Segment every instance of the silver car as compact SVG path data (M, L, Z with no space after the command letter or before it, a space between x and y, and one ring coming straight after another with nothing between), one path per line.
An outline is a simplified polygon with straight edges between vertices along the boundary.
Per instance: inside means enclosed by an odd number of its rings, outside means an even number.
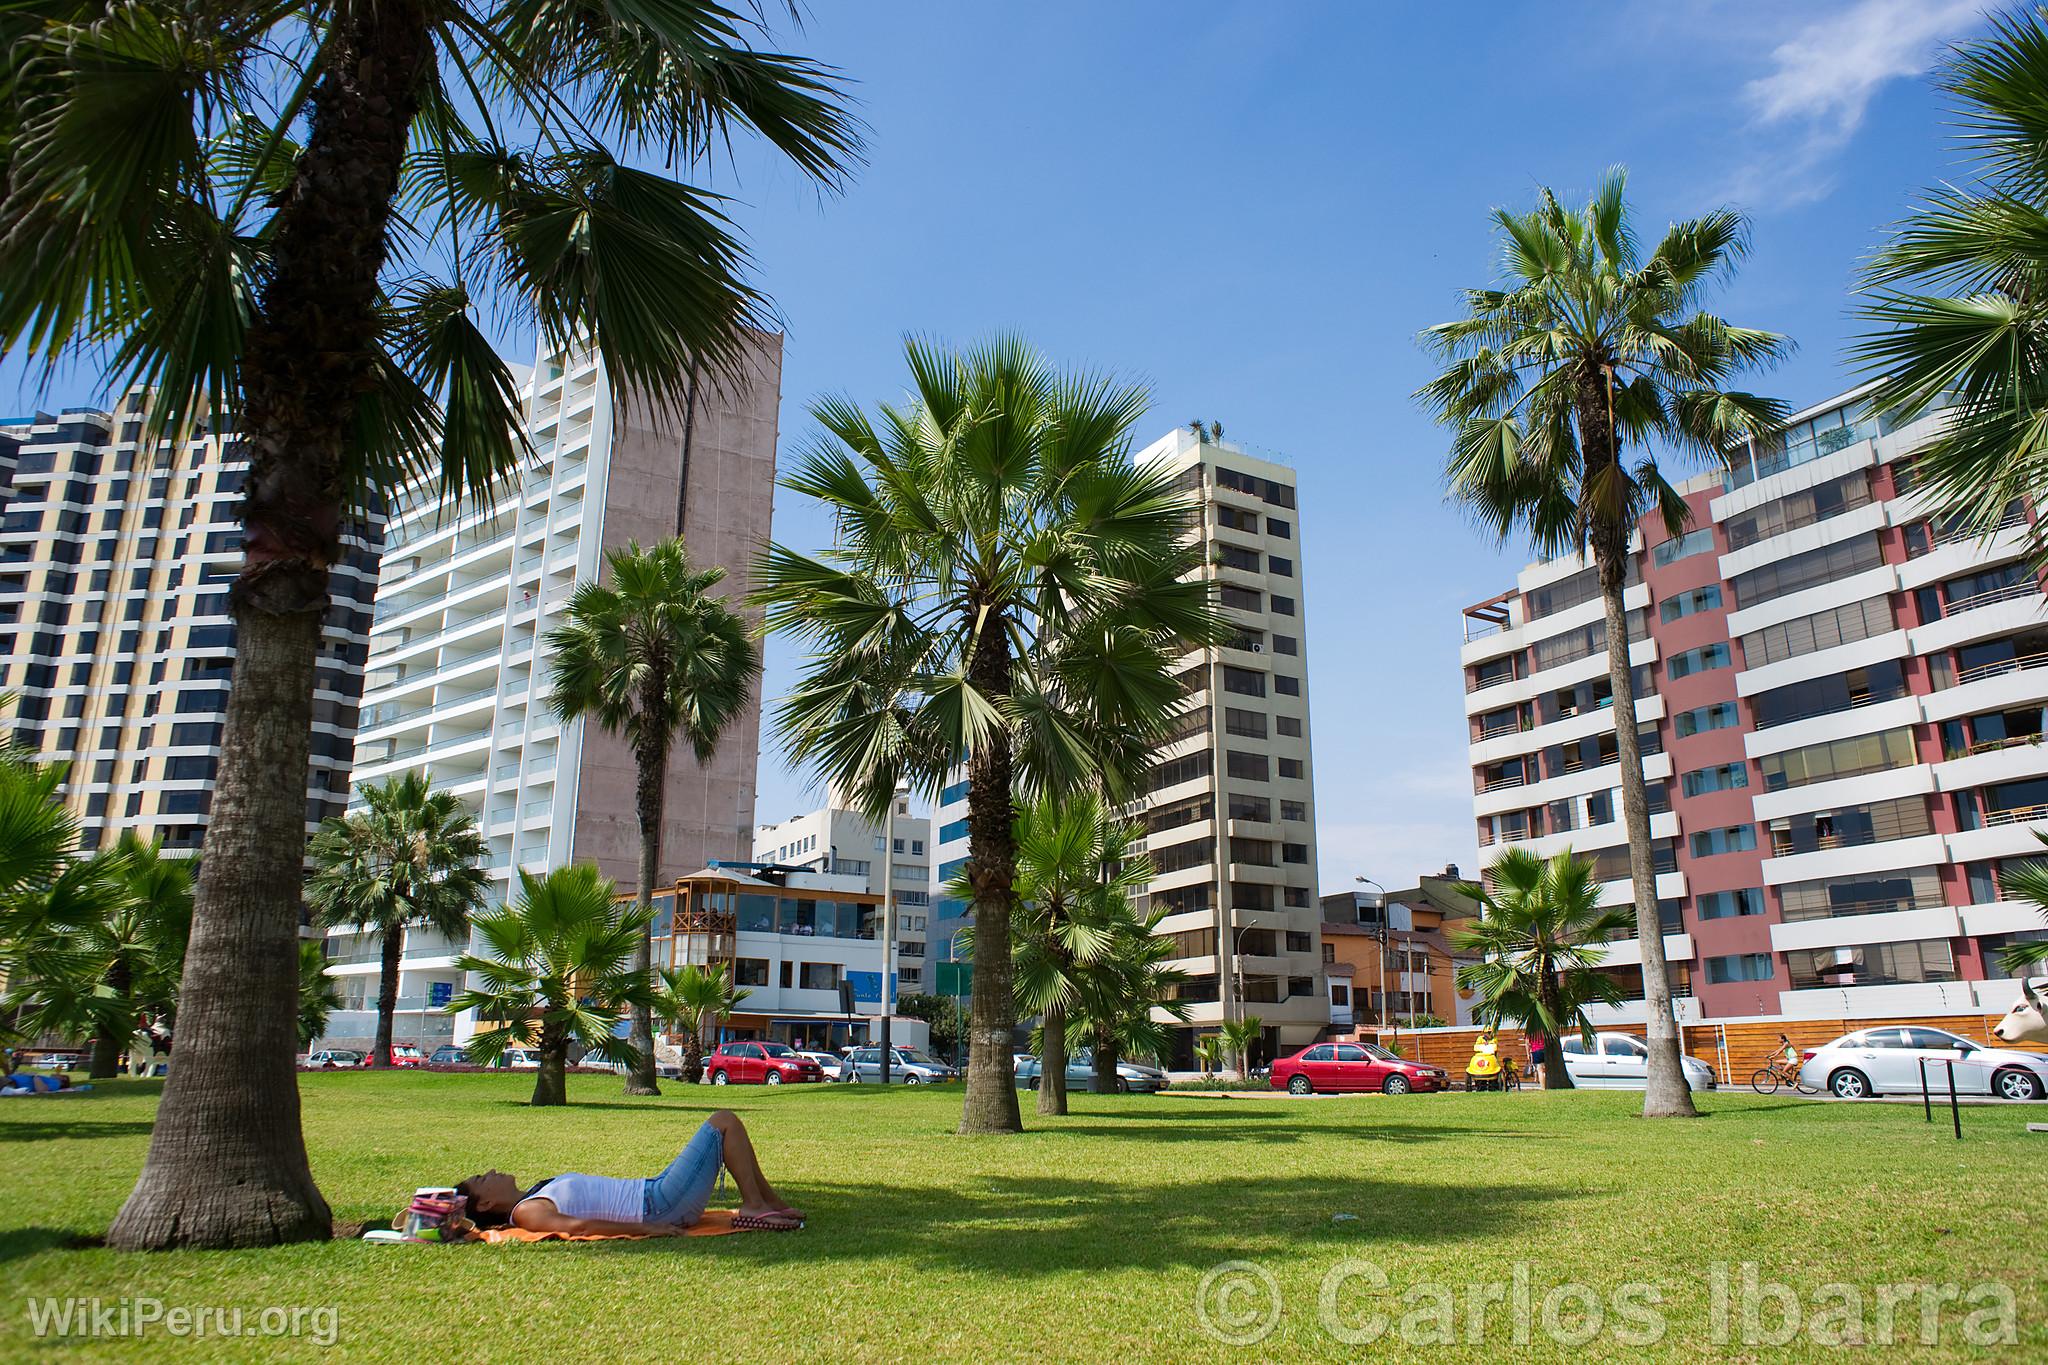
M838 1055L821 1051L800 1051L800 1055L816 1062L820 1067L827 1082L843 1080L845 1072L845 1064Z
M956 1079L959 1074L956 1069L915 1049L892 1048L893 1057L889 1082L910 1085L939 1083ZM855 1048L848 1054L844 1067L846 1080L853 1083L879 1083L882 1079L880 1046Z
M1560 1044L1566 1070L1575 1087L1643 1090L1647 1087L1648 1048L1642 1039L1624 1033L1597 1033L1590 1048L1583 1037L1575 1034L1564 1037ZM1691 1091L1717 1089L1717 1078L1712 1068L1697 1058L1681 1053L1680 1062Z
M2039 1053L1986 1046L1940 1029L1901 1025L1864 1029L1807 1052L1799 1074L1809 1085L1826 1088L1838 1098L1859 1099L1882 1093L1920 1093L1923 1061L1929 1087L1937 1093L1946 1093L1952 1065L1957 1094L1991 1095L2011 1100L2034 1101L2048 1095L2048 1056Z

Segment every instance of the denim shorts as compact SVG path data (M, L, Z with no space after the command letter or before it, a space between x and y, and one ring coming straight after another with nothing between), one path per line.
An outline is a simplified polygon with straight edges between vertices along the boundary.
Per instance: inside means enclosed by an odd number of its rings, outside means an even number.
M722 1132L707 1121L696 1133L663 1173L645 1181L643 1193L643 1221L650 1223L691 1225L700 1220L722 1168Z

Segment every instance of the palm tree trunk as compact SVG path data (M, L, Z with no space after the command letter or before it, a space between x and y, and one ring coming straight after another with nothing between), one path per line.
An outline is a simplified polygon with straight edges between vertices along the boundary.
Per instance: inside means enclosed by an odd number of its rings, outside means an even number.
M373 1068L387 1068L391 1066L396 999L398 994L404 929L400 926L386 925L382 935L379 986L378 1018L369 1066Z
M1015 1021L1011 925L1015 861L1012 754L1008 735L999 727L992 729L969 760L969 876L974 892L975 960L969 1023L969 1067L960 1134L1007 1133L1023 1131L1013 1073L1004 1060L1011 1052ZM1011 666L1010 646L1001 622L990 620L979 637L969 669L970 679L984 697L995 700L1008 696Z
M649 736L636 745L637 779L637 807L640 830L639 870L635 904L643 920L649 920L654 884L660 874L661 832L664 810L667 744ZM637 1054L627 1071L623 1093L632 1096L659 1095L650 1005L643 1003L632 1006L629 1040ZM634 954L633 968L643 981L650 978L652 966L650 922L643 925ZM654 714L666 685L665 679L656 679L649 687L650 695L643 700L643 716Z
M1554 1027L1541 1033L1544 1042L1545 1060L1542 1088L1546 1090L1575 1089L1575 1084L1564 1065L1561 1045L1562 1033ZM1546 967L1543 979L1544 1009L1552 1021L1562 1019L1562 1003L1556 970Z
M682 1078L685 1084L692 1085L700 1083L703 1075L701 1024L686 1033L683 1047Z
M165 1087L143 1172L106 1240L116 1249L255 1246L329 1237L332 1215L311 1178L304 1145L295 1072L297 953L312 690L319 634L348 491L341 480L343 456L372 367L380 273L387 256L387 229L410 125L433 53L427 12L419 0L387 0L335 13L324 70L313 94L309 136L271 229L273 267L244 350L241 435L251 462L244 503L245 561L232 592L237 644L223 744L180 995L178 1056Z
M540 1060L533 1094L529 1104L535 1107L557 1107L566 1105L567 1035L559 1025L545 1024L542 1029L539 1045Z
M1043 1012L1041 1028L1041 1067L1036 1109L1040 1115L1064 1115L1068 1113L1066 1073L1068 1054L1065 1041L1066 1012L1063 1006L1056 1005Z
M1114 1033L1106 1024L1098 1022L1094 1028L1093 1051L1094 1089L1097 1094L1117 1093L1117 1067L1119 1059Z
M135 1031L131 1012L124 1008L120 1015L125 1027L103 1027L96 1031L89 1068L89 1079L111 1079L119 1073L119 1054ZM130 986L131 975L127 962L117 955L109 966L104 982L111 996L125 1004Z
M1628 844L1645 993L1648 1070L1643 1114L1647 1117L1696 1117L1679 1059L1678 1033L1672 1010L1657 898L1646 789L1638 737L1625 603L1629 527L1611 508L1589 508L1590 539L1601 584L1624 821ZM1589 486L1600 487L1599 471L1616 463L1606 376L1596 373L1579 383L1577 416Z

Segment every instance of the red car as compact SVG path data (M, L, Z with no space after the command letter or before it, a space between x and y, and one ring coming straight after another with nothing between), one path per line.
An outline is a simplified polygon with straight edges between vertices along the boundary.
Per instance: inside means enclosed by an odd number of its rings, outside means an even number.
M821 1082L826 1078L819 1064L783 1044L758 1040L723 1043L704 1059L705 1070L713 1085L757 1083L776 1085L787 1083Z
M1447 1074L1443 1068L1407 1061L1376 1045L1359 1043L1319 1043L1274 1063L1271 1072L1271 1086L1297 1094L1376 1091L1397 1095L1417 1091L1441 1091L1447 1087Z

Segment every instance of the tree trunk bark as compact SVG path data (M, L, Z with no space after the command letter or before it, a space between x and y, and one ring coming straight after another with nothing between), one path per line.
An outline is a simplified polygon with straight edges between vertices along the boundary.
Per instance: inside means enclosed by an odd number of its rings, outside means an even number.
M1115 1037L1107 1027L1099 1023L1095 1027L1092 1053L1095 1093L1112 1094L1117 1092L1117 1067L1119 1059Z
M1041 1028L1041 1066L1036 1108L1040 1115L1064 1115L1068 1113L1066 1074L1068 1055L1065 1042L1066 1014L1063 1007L1056 1006L1043 1014Z
M337 12L323 75L314 89L308 139L272 227L272 271L245 345L240 435L251 463L244 501L245 559L231 594L238 638L225 729L180 995L178 1045L140 1179L107 1237L115 1249L251 1246L327 1238L332 1216L309 1174L295 1074L297 961L312 690L319 635L348 492L342 481L343 459L372 366L380 276L408 130L433 53L427 13L418 0L385 0Z
M638 819L641 830L636 908L645 921L651 912L654 883L659 878L668 745L646 737L636 746ZM659 1095L650 1006L643 1003L632 1007L629 1040L638 1055L628 1069L623 1092L630 1097ZM643 925L634 954L634 971L644 980L652 979L651 922ZM658 676L648 686L648 694L643 700L643 720L657 708L667 680Z
M391 1067L396 997L398 993L404 928L396 926L387 926L382 935L379 984L380 988L377 1025L369 1066L374 1069Z
M89 1079L110 1079L119 1074L119 1055L135 1032L132 1012L123 1009L122 1016L125 1026L118 1028L101 1028L95 1035L89 1069ZM126 961L117 955L107 971L104 982L112 997L125 1003L130 987L131 975Z
M1015 1022L1011 926L1015 865L1012 753L1008 734L995 727L969 760L969 877L974 890L975 960L968 1035L970 1065L959 1133L968 1134L1022 1132L1022 1125L1012 1069L1002 1063L1012 1049ZM1002 621L988 619L969 665L970 680L983 696L995 702L1009 694L1012 660Z
M566 1105L566 1064L567 1038L559 1025L543 1025L539 1046L540 1060L535 1087L530 1103L533 1107L557 1107Z
M701 1082L703 1072L701 1026L690 1031L685 1037L682 1066L682 1078L685 1084L694 1085Z
M1691 1117L1697 1114L1680 1064L1677 1026L1673 1017L1658 905L1645 780L1642 770L1624 598L1630 528L1616 508L1595 506L1585 509L1602 595L1624 821L1628 843L1645 996L1648 1069L1643 1113L1645 1117ZM1581 377L1577 395L1577 416L1588 483L1599 484L1598 472L1618 463L1613 437L1608 379L1602 371Z
M1545 1054L1542 1088L1546 1090L1577 1088L1563 1064L1562 1034L1555 1030L1543 1034ZM1555 971L1547 970L1544 1006L1551 1019L1556 1020L1562 1016L1561 997Z

